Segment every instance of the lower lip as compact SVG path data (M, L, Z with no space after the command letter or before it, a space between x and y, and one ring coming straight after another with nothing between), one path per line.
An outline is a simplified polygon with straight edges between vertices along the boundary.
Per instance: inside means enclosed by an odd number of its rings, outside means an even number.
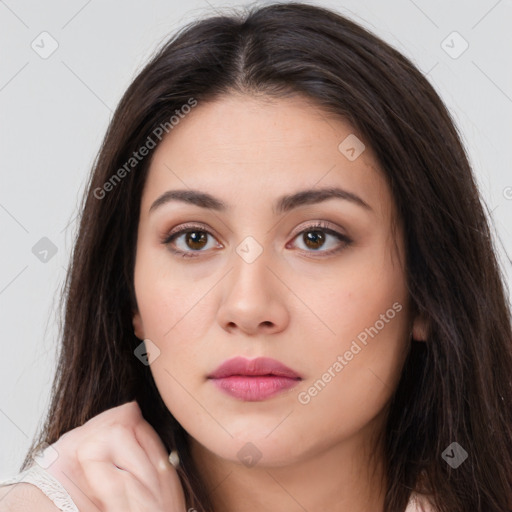
M264 400L293 387L299 382L299 379L295 379L279 376L255 376L253 377L237 375L223 378L211 379L215 385L228 394L238 399L246 401L259 401Z

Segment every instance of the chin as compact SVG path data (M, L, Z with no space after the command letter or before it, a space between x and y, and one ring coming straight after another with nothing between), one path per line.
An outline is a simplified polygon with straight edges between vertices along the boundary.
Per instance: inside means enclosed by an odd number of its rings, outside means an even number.
M272 438L268 437L268 429L264 433L260 432L259 435L240 434L227 442L215 443L211 438L204 443L205 447L219 457L226 460L251 468L255 466L260 467L285 467L297 461L301 458L301 453L298 452L299 445L298 440L294 440L292 436L283 431L281 436L271 434Z

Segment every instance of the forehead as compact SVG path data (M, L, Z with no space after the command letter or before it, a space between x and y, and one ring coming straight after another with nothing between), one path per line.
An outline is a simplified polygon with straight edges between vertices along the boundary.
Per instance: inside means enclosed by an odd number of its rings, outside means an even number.
M296 189L319 187L340 186L364 198L384 217L392 206L389 190L371 148L346 120L328 114L312 102L302 96L280 99L239 95L227 95L210 102L200 103L188 114L183 116L156 149L152 159L143 196L143 210L159 194L170 188L185 188L203 189L230 202L233 195L243 196L245 200L253 198L261 203L264 197L292 192ZM356 158L347 158L352 155L345 151L352 146L361 155Z

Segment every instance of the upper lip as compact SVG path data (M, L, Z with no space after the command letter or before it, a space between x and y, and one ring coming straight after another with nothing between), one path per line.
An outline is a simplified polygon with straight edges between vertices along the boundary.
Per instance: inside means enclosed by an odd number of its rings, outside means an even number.
M277 376L295 379L301 379L299 374L273 358L261 357L253 359L249 359L242 357L234 357L223 362L215 371L208 375L208 378L223 378L236 375L245 376Z

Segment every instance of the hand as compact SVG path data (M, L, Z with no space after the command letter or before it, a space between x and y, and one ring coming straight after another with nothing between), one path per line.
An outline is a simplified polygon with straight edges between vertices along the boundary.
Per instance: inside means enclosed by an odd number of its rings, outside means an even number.
M183 489L175 468L169 463L167 451L157 433L144 418L136 401L132 401L117 407L112 408L92 418L83 425L64 434L52 445L58 453L58 458L45 469L56 478L68 492L78 508L82 512L186 512L186 507Z

